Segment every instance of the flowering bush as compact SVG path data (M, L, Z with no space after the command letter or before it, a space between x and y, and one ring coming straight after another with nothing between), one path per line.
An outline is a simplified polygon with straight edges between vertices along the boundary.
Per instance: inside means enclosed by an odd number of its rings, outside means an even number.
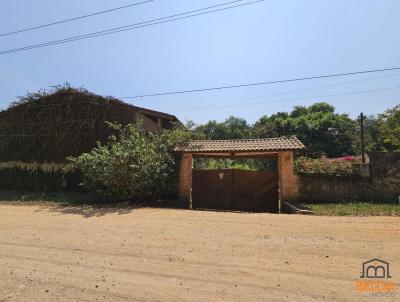
M316 174L336 176L347 176L354 175L353 165L352 161L345 160L329 159L327 157L323 157L315 159L305 157L301 157L295 161L294 166L296 173L303 174Z

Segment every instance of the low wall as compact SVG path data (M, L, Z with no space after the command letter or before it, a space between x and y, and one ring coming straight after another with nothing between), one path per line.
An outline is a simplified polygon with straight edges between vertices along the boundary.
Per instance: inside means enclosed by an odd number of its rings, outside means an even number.
M329 202L352 201L399 202L400 190L400 152L378 152L369 154L370 160L370 177L353 176L349 177L324 176L318 175L299 175L299 192L297 200L303 202Z

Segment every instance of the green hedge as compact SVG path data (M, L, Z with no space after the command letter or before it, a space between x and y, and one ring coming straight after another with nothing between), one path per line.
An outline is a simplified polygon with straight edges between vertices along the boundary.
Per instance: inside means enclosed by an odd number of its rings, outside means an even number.
M14 162L2 162L0 165L0 190L10 190L31 191L54 192L65 191L82 192L80 185L82 181L82 175L79 171L73 170L66 170L63 165L45 163L45 164Z

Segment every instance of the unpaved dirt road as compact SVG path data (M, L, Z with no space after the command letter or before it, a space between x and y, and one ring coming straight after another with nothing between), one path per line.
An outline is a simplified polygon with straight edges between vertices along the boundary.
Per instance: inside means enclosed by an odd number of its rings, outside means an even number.
M395 297L383 298L370 297L355 290L355 280L360 274L362 262L377 257L390 262L391 280L400 288L400 219L395 217L345 218L284 215L229 213L164 209L94 209L1 205L0 210L0 301L223 301L400 301L400 290Z

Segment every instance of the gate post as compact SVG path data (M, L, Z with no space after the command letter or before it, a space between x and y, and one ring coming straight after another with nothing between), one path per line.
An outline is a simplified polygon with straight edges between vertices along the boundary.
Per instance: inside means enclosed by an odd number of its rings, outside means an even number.
M298 194L299 187L298 178L296 174L295 176L293 165L293 151L281 151L278 155L279 177L279 190L280 194L279 195L280 203L286 201L290 201L296 199Z
M192 177L192 154L190 153L182 153L181 156L180 161L179 174L178 195L182 198L188 202L188 208L190 208L191 204L191 199Z

